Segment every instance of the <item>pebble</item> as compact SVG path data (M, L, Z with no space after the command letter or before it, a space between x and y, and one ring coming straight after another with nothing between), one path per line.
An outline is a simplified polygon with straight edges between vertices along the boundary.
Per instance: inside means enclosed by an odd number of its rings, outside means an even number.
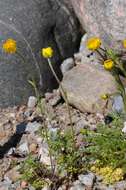
M36 153L38 145L34 143L33 143L29 145L29 151L32 153Z
M126 133L126 120L124 123L124 126L122 130L123 133Z
M61 101L61 96L57 94L58 95L56 95L51 99L49 100L49 104L54 107L55 106Z
M119 95L117 97L116 95L113 99L113 108L112 106L113 110L114 111L115 111L119 113L123 111L124 110L123 101L122 97Z
M15 148L13 146L8 152L7 154L8 156L13 155L14 151L15 153Z
M0 185L0 190L9 190L9 188L11 184L3 182L1 182Z
M29 185L28 184L26 181L22 181L21 184L21 188L23 189L27 189L25 188Z
M40 159L40 163L41 162L46 165L50 166L51 165L49 156L48 145L43 143L40 148L39 151L38 155L39 155Z
M26 126L26 127L25 131L33 134L38 131L41 126L41 124L35 121L36 122L29 122Z
M13 182L16 182L21 176L19 172L18 171L18 167L14 167L14 168L6 172L5 177L6 178L7 178Z
M85 175L82 174L78 176L79 181L84 185L89 188L93 187L94 182L95 178L95 175L93 173L89 173Z
M31 109L35 107L37 103L37 98L33 96L30 96L28 100L27 107Z
M43 190L50 190L50 188L46 186L43 188L41 189Z
M81 184L79 180L78 180L74 182L72 188L71 186L70 190L86 190L83 184Z
M57 135L58 129L59 128L50 128L49 131L50 137L51 135L52 140L55 140Z
M63 74L65 73L71 69L75 66L74 59L72 58L67 58L67 59L63 61L60 68L61 68L62 75Z
M81 119L76 123L75 132L76 130L76 134L80 133L81 130L88 127L89 125L88 121L84 120L86 119Z
M28 154L29 152L28 144L29 143L25 142L22 144L17 148L19 152L21 152L23 154Z
M114 186L116 190L126 190L126 181L121 181L117 183L114 185Z

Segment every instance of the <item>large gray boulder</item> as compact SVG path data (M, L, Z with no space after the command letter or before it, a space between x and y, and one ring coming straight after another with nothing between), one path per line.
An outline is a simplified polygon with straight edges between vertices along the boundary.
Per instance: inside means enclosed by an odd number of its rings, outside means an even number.
M41 48L48 46L52 46L55 52L54 58L51 60L55 63L53 65L57 73L58 71L59 65L63 59L69 57L77 50L80 37L77 20L71 8L64 3L64 1L50 0L4 0L0 0L0 106L12 106L16 104L22 103L27 101L27 97L33 93L31 88L28 83L28 79L35 78L38 82L42 77L41 83L41 87L43 91L52 88L55 81L50 72L45 59L41 58L40 52ZM7 38L12 38L16 40L20 52L24 57L27 63L23 63L22 59L17 56L13 55L8 55L3 52L2 48L2 44ZM39 65L40 71L38 68Z
M104 94L109 94L117 92L116 84L113 76L108 72L104 70L93 65L82 63L81 63L69 71L67 71L64 75L62 83L64 89L67 95L69 103L83 112L96 113L104 113L109 111L112 110L112 104L111 99L109 102L106 108L106 104L107 102L106 100L102 100L101 97Z
M112 44L114 46L116 45L110 42L118 42L117 46L125 37L126 39L126 13L125 9L126 5L126 1L124 0L70 0L79 19L81 23L84 30L89 34L99 36L108 44Z

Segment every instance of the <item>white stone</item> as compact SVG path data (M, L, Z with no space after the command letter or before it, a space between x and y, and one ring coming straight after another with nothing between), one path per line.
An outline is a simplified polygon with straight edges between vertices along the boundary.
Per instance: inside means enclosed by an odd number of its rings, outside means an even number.
M39 129L41 126L41 124L35 121L36 122L29 122L26 127L26 130L25 131L33 134L34 133L39 130Z
M24 154L24 153L27 154L29 153L28 143L26 142L25 142L19 146L18 149L20 152Z
M67 58L69 59L64 60L61 65L61 68L62 74L66 73L66 72L74 67L75 63L74 64L74 59L72 58Z
M33 96L30 96L28 102L27 106L29 107L27 108L31 108L30 109L35 107L37 103L37 98Z
M42 187L42 190L49 190L51 189L47 186L46 185L43 189Z
M48 148L48 145L43 143L40 148L39 151L40 162L41 162L46 165L49 166L51 165L50 160Z
M82 174L78 176L79 181L84 185L88 187L92 187L94 182L95 176L93 173L91 173L84 175Z
M124 123L124 126L122 130L123 133L126 133L126 120Z

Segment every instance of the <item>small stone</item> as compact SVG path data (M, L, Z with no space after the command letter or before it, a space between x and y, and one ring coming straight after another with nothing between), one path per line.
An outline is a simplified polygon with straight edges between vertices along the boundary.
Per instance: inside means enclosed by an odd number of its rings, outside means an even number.
M38 144L41 144L43 140L41 137L37 137L36 140Z
M105 185L100 183L94 187L94 190L108 190L108 187Z
M119 113L123 111L124 110L124 106L122 97L119 95L117 97L116 95L113 99L113 111L115 111Z
M39 153L38 153L40 158L40 162L41 162L46 165L50 166L51 165L49 156L48 145L43 143L41 146L40 150L39 148Z
M80 184L76 184L71 187L70 190L86 190L84 186L85 185L83 185L79 183Z
M64 60L61 65L61 68L62 74L66 73L67 71L71 69L75 66L74 59L73 58L69 58L65 60Z
M86 127L89 126L89 122L84 119L86 118L84 118L80 119L77 123L77 127L81 129Z
M9 190L9 188L11 184L3 182L0 182L0 190Z
M16 182L21 176L19 172L18 173L18 168L16 167L8 171L5 175L6 179L8 177L12 182Z
M36 122L29 122L26 126L26 127L25 131L33 134L34 133L38 131L41 126L41 124L35 121Z
M49 190L51 189L47 186L46 185L43 189L42 187L42 190Z
M56 95L51 99L49 100L49 104L54 107L55 106L61 101L61 96L57 94L58 95Z
M126 190L126 181L121 181L117 183L114 185L114 186L116 190Z
M75 53L74 55L75 63L76 65L81 63L82 55L82 53L80 51L79 53Z
M91 125L90 128L91 131L97 131L97 126L95 125Z
M58 129L59 128L50 128L49 131L50 135L53 141L54 140L55 140L57 135Z
M45 96L46 101L48 101L53 98L53 93L47 92L46 91Z
M106 190L115 190L114 186L110 186L106 188L108 189Z
M36 106L37 102L37 98L33 96L30 96L28 102L27 106L29 106L27 107L31 109L34 108Z
M19 152L21 152L23 154L28 154L29 152L28 144L29 143L25 142L18 147Z
M22 181L21 184L21 188L24 189L28 186L28 183L26 181Z
M82 174L78 176L79 181L84 185L89 188L93 187L94 182L95 178L95 175L92 173L91 173L84 175Z
M29 150L30 152L35 153L36 153L38 145L34 143L32 143L31 145L30 143Z
M66 190L66 185L62 185L62 186L57 189L59 190Z
M7 154L8 156L13 155L14 151L15 153L15 148L13 146L8 152Z
M122 130L123 133L126 133L126 120L124 123L124 126Z
M79 52L83 52L85 49L85 44L87 40L88 35L86 34L84 34L81 39L80 48L79 47Z

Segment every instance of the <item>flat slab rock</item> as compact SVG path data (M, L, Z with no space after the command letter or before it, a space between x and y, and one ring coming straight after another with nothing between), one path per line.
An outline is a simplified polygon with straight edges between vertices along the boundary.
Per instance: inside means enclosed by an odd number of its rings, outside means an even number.
M109 72L103 70L95 67L96 66L85 64L79 64L71 70L65 73L62 83L63 86L67 94L69 103L77 108L83 112L88 112L92 113L99 112L103 112L104 106L105 108L106 101L101 99L101 95L108 93L113 93L117 91L115 81L112 75L109 74ZM109 102L108 109L109 111L111 108L111 102Z

